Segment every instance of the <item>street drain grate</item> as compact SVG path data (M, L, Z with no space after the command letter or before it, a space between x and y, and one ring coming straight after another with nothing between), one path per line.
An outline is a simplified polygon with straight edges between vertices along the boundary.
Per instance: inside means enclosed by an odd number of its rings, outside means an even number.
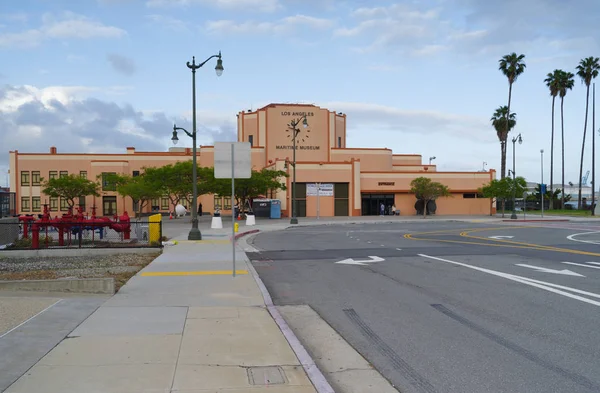
M267 385L284 384L286 383L286 379L284 371L278 366L268 366L264 367L248 367L248 375L250 384L255 385Z

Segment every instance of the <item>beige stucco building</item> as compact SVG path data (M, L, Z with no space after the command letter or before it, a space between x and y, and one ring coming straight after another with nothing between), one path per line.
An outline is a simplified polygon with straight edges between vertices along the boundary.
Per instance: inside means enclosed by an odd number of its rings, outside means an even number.
M378 214L382 202L386 207L395 205L402 215L414 215L416 198L410 191L410 183L415 177L425 176L448 186L453 197L437 199L437 215L478 215L494 213L494 208L490 199L478 197L476 190L495 177L495 171L479 172L438 172L435 165L424 164L420 154L394 154L389 148L350 148L346 146L346 115L312 105L292 104L271 104L255 111L240 112L237 116L238 141L251 142L252 165L254 169L271 168L287 171L290 175L287 179L287 189L271 196L280 200L283 216L290 216L291 200L292 166L285 164L293 158L292 131L288 125L290 121L306 116L308 127L299 127L296 151L296 169L298 216L353 216ZM62 153L52 146L48 153L34 153L10 152L10 178L11 190L16 192L18 213L39 212L47 202L52 212L66 211L66 202L46 197L41 192L40 179L75 173L95 180L98 175L112 172L137 175L146 167L158 166L191 159L191 148L172 148L165 152L140 152L129 146L123 154L98 154ZM132 212L132 199L120 197L115 191L103 189L100 197L81 198L80 204L90 211L92 205L96 205L98 214L109 215L125 211ZM225 211L231 209L230 197L204 195L199 198L204 212L213 213L215 205L220 205ZM197 154L199 165L211 167L214 161L214 147L202 146ZM173 210L167 197L152 201L146 209L164 212ZM321 183L317 197L315 183Z

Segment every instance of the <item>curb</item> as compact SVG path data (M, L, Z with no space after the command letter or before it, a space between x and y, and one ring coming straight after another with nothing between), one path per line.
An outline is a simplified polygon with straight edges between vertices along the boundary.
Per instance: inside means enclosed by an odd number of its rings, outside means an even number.
M256 233L260 232L260 229L256 229L248 231L239 233L235 235L235 238L236 240L242 237L247 235Z
M267 309L278 326L302 365L302 366L312 383L318 393L336 393L318 367L277 309L274 305L271 297L266 287L258 275L251 262L247 262L248 270L251 274L259 287L263 297ZM246 232L242 235L259 232L258 230Z
M537 219L511 220L507 220L506 219L501 221L506 222L569 222L572 220L566 219Z
M114 295L115 291L115 283L113 278L90 278L86 279L66 279L44 280L29 280L7 281L0 281L0 291L4 290L13 291L33 291L56 292L82 293L95 294L105 294Z

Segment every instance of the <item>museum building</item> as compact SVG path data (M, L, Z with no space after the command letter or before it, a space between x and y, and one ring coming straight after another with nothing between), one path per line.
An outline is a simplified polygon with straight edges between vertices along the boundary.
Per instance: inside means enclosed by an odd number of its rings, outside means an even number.
M271 168L288 172L289 176L281 181L287 183L287 189L263 197L281 200L282 216L290 216L293 173L293 128L289 126L292 121L300 121L296 141L296 181L297 217L378 215L381 204L388 208L394 205L401 215L414 215L416 198L410 191L410 183L414 178L425 176L448 187L453 195L437 199L436 215L488 215L496 212L490 198L481 198L476 191L496 177L494 169L484 172L437 172L436 165L424 164L420 154L395 154L388 148L359 148L346 146L346 115L313 105L299 104L271 104L259 109L237 113L237 140L251 143L252 169ZM94 179L99 175L110 173L138 175L147 167L156 167L192 159L192 148L172 148L164 152L141 152L130 146L122 154L59 153L56 147L51 147L47 153L25 153L11 150L9 163L11 191L16 193L16 211L25 214L41 212L44 204L48 204L51 212L66 212L67 201L47 197L41 193L40 179L75 174ZM102 184L100 196L80 198L79 205L89 212L94 204L99 215L111 215L134 211L133 200L118 195L110 184ZM211 213L218 205L226 215L231 209L231 196L201 195L199 199L205 214ZM214 146L201 146L197 154L199 166L212 167L214 162ZM165 213L174 210L166 196L152 201L145 208L146 212L156 211ZM306 117L306 128L301 125Z

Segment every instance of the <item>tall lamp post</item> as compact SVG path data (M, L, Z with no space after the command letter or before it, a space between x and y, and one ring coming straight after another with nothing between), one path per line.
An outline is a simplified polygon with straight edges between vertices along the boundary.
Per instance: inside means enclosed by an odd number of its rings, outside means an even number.
M516 164L515 155L515 145L517 141L521 144L522 144L522 137L520 133L518 136L512 138L513 148L513 168L512 172L513 180L513 190L512 194L513 210L511 217L511 219L516 219L518 218L516 212L516 181L515 168Z
M172 142L176 145L178 141L177 131L180 130L185 132L188 136L192 138L193 143L192 156L193 154L192 181L193 188L192 205L192 227L188 235L188 240L201 240L202 238L201 233L198 227L197 202L198 195L197 190L197 159L196 155L197 149L196 136L197 138L196 115L196 81L195 76L196 70L200 68L213 58L218 58L215 69L217 76L221 76L224 70L220 50L217 55L213 55L200 64L195 64L195 57L193 57L192 63L188 62L186 63L188 68L192 70L192 94L193 118L192 131L190 132L181 127L177 127L174 123L173 129Z
M544 150L542 149L540 150L541 158L541 182L540 186L541 204L541 216L543 219L544 215L544 199L546 191L546 187L544 187L543 168L544 168L543 163L543 158Z
M429 165L431 165L431 162L437 158L434 156L430 157L429 158Z
M292 193L291 204L292 212L290 222L290 224L298 224L297 214L296 197L296 141L297 137L300 132L298 125L302 122L303 129L308 127L306 115L304 115L297 119L292 120L288 125L289 130L292 131L293 153L293 161L291 164L293 168Z

